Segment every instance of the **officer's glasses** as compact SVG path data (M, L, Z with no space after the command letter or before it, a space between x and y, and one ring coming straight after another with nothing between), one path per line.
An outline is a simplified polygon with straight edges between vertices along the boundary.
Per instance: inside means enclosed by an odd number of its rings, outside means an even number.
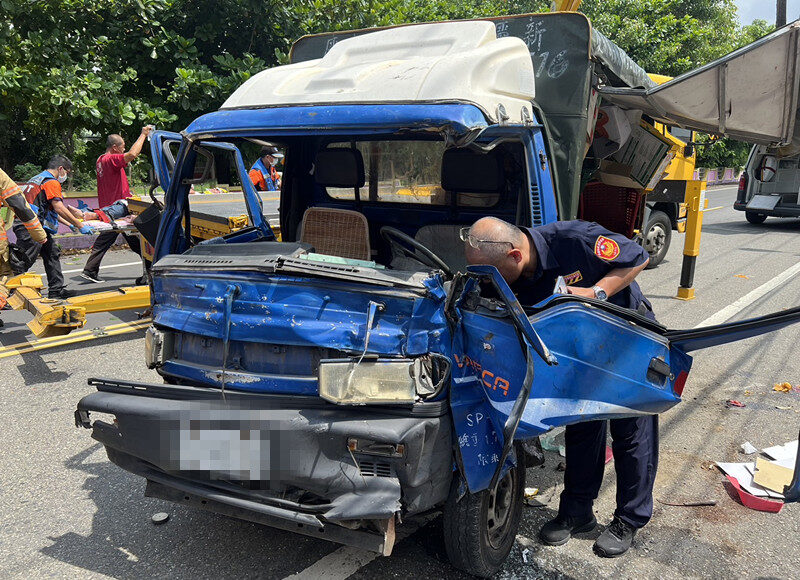
M513 250L514 246L513 243L506 241L485 240L476 237L469 233L471 227L464 227L460 229L460 239L464 242L468 243L470 246L476 249L480 249L480 244L508 244Z

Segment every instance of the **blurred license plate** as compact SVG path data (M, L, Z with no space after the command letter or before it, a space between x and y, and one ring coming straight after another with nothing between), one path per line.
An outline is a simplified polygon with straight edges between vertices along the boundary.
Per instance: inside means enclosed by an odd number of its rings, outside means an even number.
M180 429L179 466L180 471L193 471L208 472L214 477L219 477L254 481L268 479L270 442L268 433L257 429Z

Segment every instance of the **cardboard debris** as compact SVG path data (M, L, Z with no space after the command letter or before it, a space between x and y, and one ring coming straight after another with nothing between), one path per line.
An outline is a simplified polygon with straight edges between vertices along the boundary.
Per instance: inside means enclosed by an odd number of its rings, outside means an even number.
M783 466L763 458L759 457L756 461L755 470L753 481L760 486L778 493L782 493L785 487L791 483L793 472L791 468Z
M733 463L717 462L716 465L727 475L737 480L742 489L753 496L766 498L783 499L783 494L769 490L754 482L755 462L747 463Z

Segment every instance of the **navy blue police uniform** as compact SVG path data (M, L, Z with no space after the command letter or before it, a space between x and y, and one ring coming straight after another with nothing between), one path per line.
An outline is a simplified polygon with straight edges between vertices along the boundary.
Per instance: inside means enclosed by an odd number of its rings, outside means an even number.
M653 505L652 494L658 459L658 415L649 415L640 417L585 422L566 426L566 455L565 488L561 496L559 512L563 517L591 518L593 502L598 497L604 470L607 431L610 427L617 482L615 516L635 528L642 528L651 518ZM532 242L538 257L536 270L533 276L518 280L512 287L523 305L535 304L551 295L558 276L563 276L568 285L591 288L613 269L639 266L649 258L647 252L638 244L595 223L574 220L554 223L534 228L522 228ZM655 321L652 308L634 280L627 288L608 298L609 302L634 310Z

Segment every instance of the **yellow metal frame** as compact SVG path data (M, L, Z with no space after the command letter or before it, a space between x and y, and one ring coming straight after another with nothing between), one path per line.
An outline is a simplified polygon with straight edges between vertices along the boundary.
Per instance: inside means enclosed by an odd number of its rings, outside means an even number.
M123 287L116 290L78 296L63 300L43 298L36 287L20 286L8 297L8 304L15 310L28 310L35 318L26 325L37 338L69 334L73 330L85 326L87 314L149 307L150 303L150 286Z
M152 323L152 318L146 318L138 321L123 323L76 332L67 336L53 336L7 346L0 348L0 359L32 352L64 346L101 338L109 337L144 330Z

